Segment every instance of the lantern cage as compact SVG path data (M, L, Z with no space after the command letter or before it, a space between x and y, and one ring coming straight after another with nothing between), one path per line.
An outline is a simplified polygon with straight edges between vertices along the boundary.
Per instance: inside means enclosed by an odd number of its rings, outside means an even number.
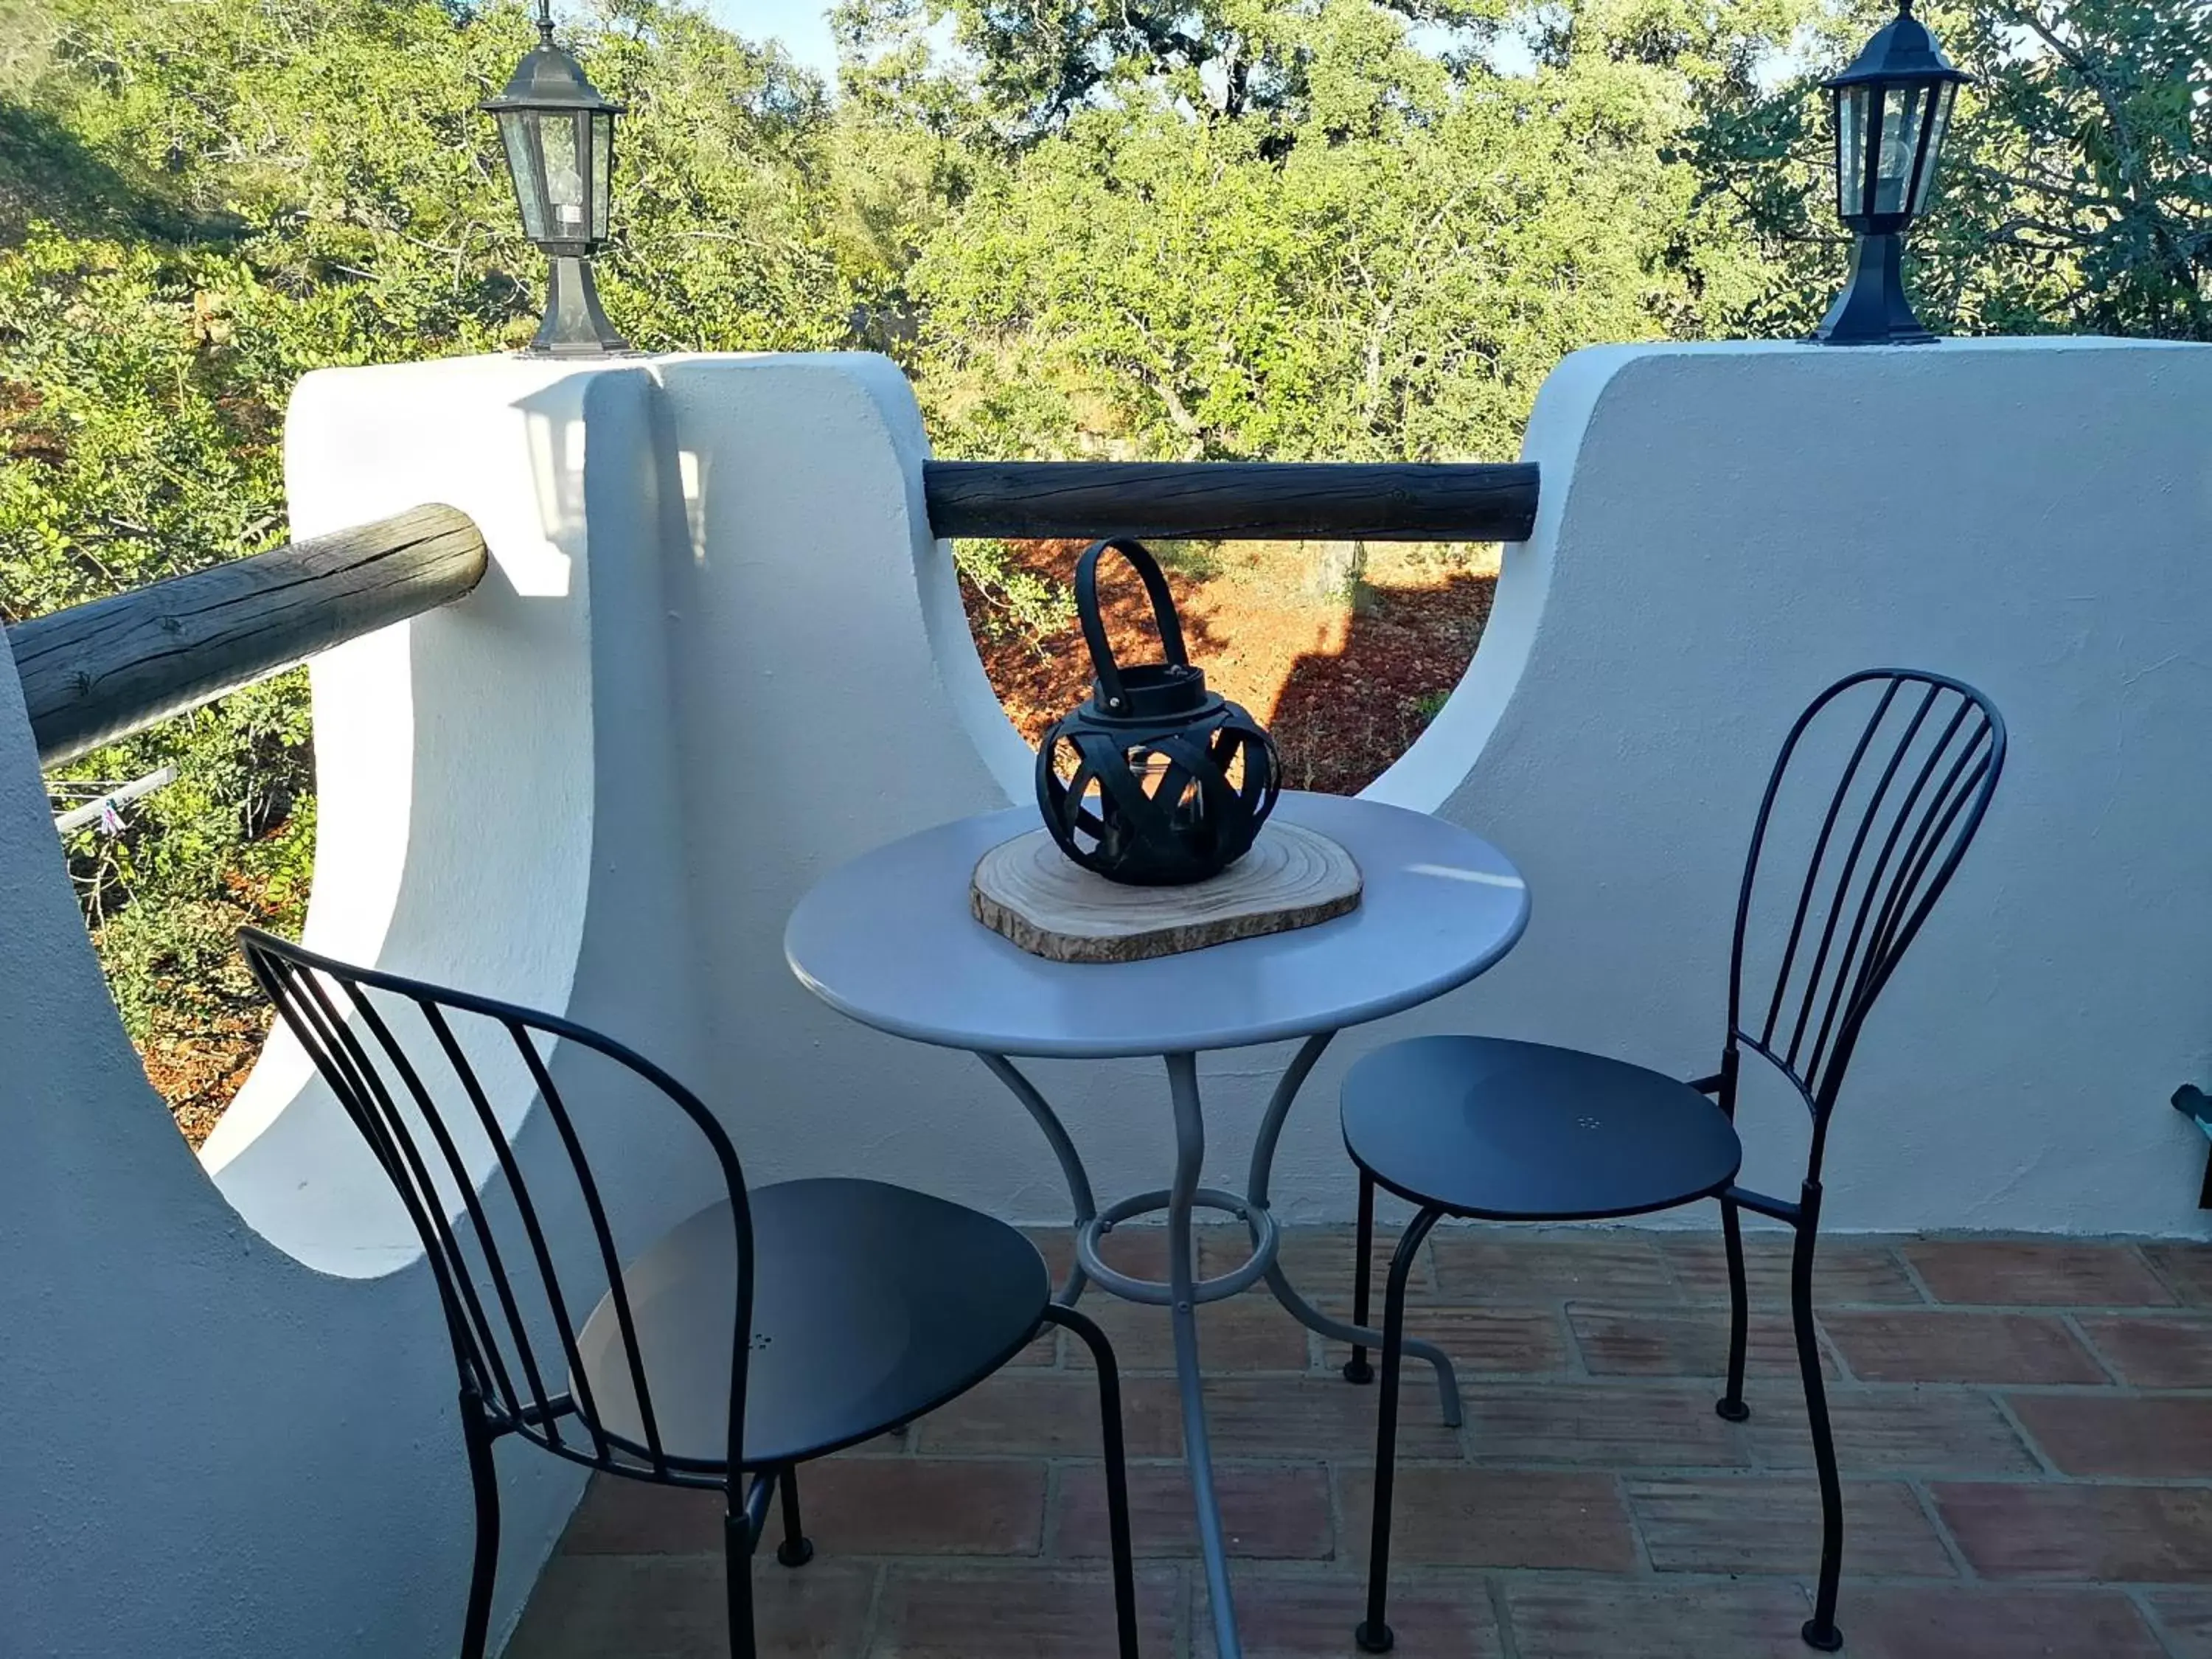
M1958 87L1971 78L1949 63L1907 0L1900 0L1898 15L1875 35L1845 70L1824 83L1832 100L1837 215L1857 236L1850 282L1813 337L1826 343L1921 343L1936 337L1918 321L1904 291L1901 271L1902 234L1927 205Z
M1046 827L1063 852L1078 865L1114 881L1133 885L1184 885L1218 875L1249 851L1279 796L1280 765L1273 739L1243 708L1206 689L1203 671L1189 663L1170 592L1156 559L1140 542L1119 537L1093 544L1078 563L1075 584L1077 610L1095 672L1091 699L1054 724L1039 744L1036 773L1037 800ZM1115 660L1101 618L1096 576L1099 559L1108 551L1118 552L1146 588L1165 661L1124 667Z
M611 187L617 122L623 107L599 94L574 58L554 42L549 0L541 0L537 22L540 41L523 59L500 94L480 106L496 120L525 233L551 261L546 308L532 353L555 356L621 354L629 349L603 313L589 260L611 236Z

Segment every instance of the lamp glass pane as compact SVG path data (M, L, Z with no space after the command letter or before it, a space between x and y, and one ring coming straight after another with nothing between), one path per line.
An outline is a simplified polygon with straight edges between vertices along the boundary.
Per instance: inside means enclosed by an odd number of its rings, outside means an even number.
M1863 211L1865 151L1865 129L1868 89L1863 84L1839 88L1836 94L1838 216L1847 219Z
M604 241L608 237L611 225L611 153L614 118L610 112L597 112L590 117L592 131L591 167L592 192L590 234L593 241Z
M1927 117L1930 125L1911 197L1910 211L1917 216L1923 211L1929 198L1939 153L1944 139L1956 89L1956 82L1948 82L1936 88Z
M549 240L580 241L588 234L586 194L578 144L579 129L586 118L564 114L547 118L541 128L550 228Z
M1893 85L1884 89L1872 211L1879 216L1906 213L1923 107L1930 88L1914 85Z
M536 136L538 118L531 112L511 110L498 112L497 122L526 234L535 241L547 237L544 175Z

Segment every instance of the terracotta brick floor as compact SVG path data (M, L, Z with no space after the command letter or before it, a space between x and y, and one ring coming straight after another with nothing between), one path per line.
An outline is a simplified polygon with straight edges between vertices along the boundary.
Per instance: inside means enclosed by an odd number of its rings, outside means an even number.
M1753 1240L1752 1421L1729 1425L1711 1411L1725 1351L1724 1269L1717 1237L1439 1231L1419 1264L1413 1328L1443 1342L1462 1365L1468 1424L1441 1428L1424 1367L1409 1370L1392 1613L1402 1654L1469 1659L1798 1659L1817 1547L1817 1504L1786 1317L1786 1246ZM1839 1237L1826 1243L1819 1278L1824 1352L1845 1481L1847 1550L1840 1623L1856 1659L2212 1658L2212 1247ZM805 1468L801 1484L818 1556L803 1571L757 1563L763 1654L864 1659L1079 1659L1114 1651L1092 1381L1063 1338L901 1436ZM1248 1649L1254 1656L1350 1655L1368 1521L1375 1392L1340 1380L1343 1357L1256 1293L1205 1310L1200 1324L1222 1493ZM694 1495L601 1480L581 1504L507 1651L515 1659L687 1659L725 1653L717 1506ZM1124 1359L1146 1653L1172 1659L1211 1656L1163 1314L1091 1293L1085 1300ZM1284 1257L1310 1295L1341 1305L1352 1252L1347 1231L1290 1234ZM1115 1237L1133 1271L1156 1268L1159 1236L1133 1229ZM1226 1233L1206 1243L1217 1271L1234 1248Z

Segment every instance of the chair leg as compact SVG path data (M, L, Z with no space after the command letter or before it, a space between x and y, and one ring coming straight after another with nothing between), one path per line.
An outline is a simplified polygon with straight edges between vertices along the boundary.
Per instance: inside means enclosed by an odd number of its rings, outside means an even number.
M500 1539L500 1510L496 1470L493 1455L492 1434L480 1400L472 1389L464 1389L460 1399L460 1414L468 1452L475 1510L475 1539L471 1575L460 1652L463 1659L483 1659L486 1648Z
M729 1644L732 1659L757 1659L751 1560L759 1538L765 1526L769 1487L775 1477L769 1474L755 1475L748 1485L745 1498L740 1501L737 1490L743 1475L733 1469L726 1496L725 1548Z
M777 1562L787 1568L802 1567L814 1557L814 1547L803 1530L794 1467L787 1467L778 1473L777 1482L781 1492L784 1537L776 1552Z
M1364 1170L1360 1172L1354 1277L1352 1323L1364 1329L1369 1321L1375 1189L1374 1178ZM1341 1373L1347 1382L1356 1384L1370 1384L1374 1376L1364 1347L1355 1346Z
M1804 1642L1816 1650L1830 1653L1842 1647L1843 1638L1834 1620L1839 1587L1843 1528L1840 1486L1817 1340L1812 1299L1812 1280L1818 1212L1818 1188L1808 1184L1793 1255L1791 1282L1793 1321L1820 1487L1822 1512L1822 1548L1814 1615L1801 1629Z
M1718 1416L1731 1422L1743 1422L1751 1413L1742 1397L1747 1342L1747 1292L1739 1205L1724 1195L1720 1200L1731 1301L1729 1344L1726 1393L1715 1407Z
M1098 1377L1119 1650L1121 1659L1139 1659L1138 1634L1121 1392L1117 1363L1109 1340L1097 1325L1071 1308L1052 1305L1045 1310L1044 1319L1073 1332L1091 1350Z
M1385 1311L1366 1617L1355 1629L1355 1640L1361 1651L1377 1654L1391 1650L1395 1638L1385 1619L1399 1389L1403 1355L1405 1298L1412 1262L1442 1212L1424 1208L1407 1228L1395 1253L1386 1285Z

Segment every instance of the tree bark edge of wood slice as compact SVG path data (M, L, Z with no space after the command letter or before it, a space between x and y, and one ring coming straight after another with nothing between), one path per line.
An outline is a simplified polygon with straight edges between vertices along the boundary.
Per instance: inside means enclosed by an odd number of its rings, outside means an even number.
M1060 963L1095 964L1139 962L1316 925L1350 913L1361 902L1362 876L1351 854L1337 842L1301 825L1272 822L1262 828L1252 850L1218 877L1181 887L1135 887L1111 882L1074 864L1041 828L992 848L979 860L970 880L969 909L975 920L1029 953Z

